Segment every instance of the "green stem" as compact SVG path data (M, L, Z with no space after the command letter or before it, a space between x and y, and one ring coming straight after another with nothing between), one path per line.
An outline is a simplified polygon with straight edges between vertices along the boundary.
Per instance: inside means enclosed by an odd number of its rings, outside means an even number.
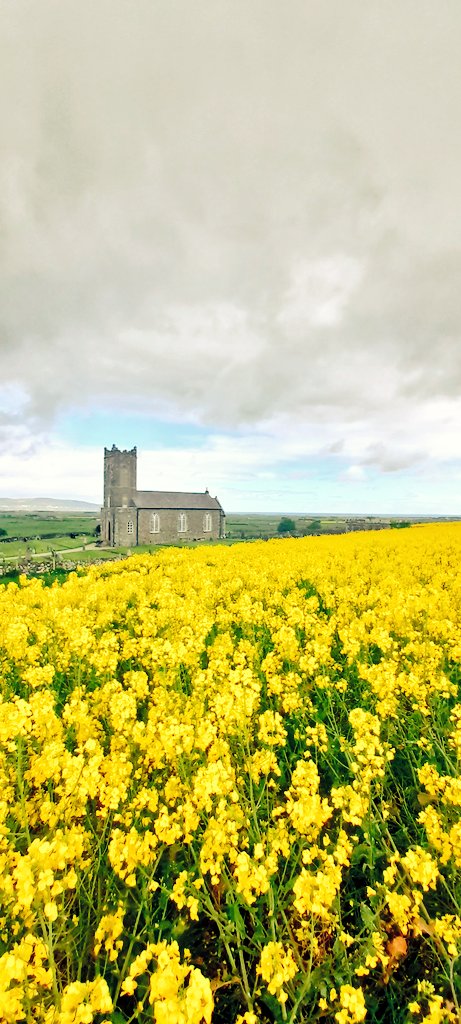
M460 1008L456 993L454 981L454 961L453 957L450 961L449 973L451 990L453 1001L454 1002L459 1022L461 1020L461 1015Z
M48 951L48 959L52 977L52 990L56 1009L60 1008L60 996L57 979L57 973L56 962L54 957L53 936L52 922L45 922L43 915L41 910L38 910L38 917L44 941Z
M209 917L217 926L220 938L224 946L233 973L237 975L237 966L231 949L224 930L221 923L219 916L215 911L208 893L202 890L203 901L206 905L206 909Z
M136 918L130 942L121 968L117 985L113 999L113 1004L116 1009L118 999L123 981L125 977L126 970L130 961L134 944L137 938L137 929L143 908L143 903L141 901Z

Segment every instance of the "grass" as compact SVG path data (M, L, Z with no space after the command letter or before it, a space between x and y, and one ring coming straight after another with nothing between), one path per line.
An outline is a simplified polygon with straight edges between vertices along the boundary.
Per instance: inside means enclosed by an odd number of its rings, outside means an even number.
M93 542L93 537L89 538L87 534L82 534L72 538L68 536L56 536L50 539L34 539L26 542L22 541L12 541L6 544L0 546L0 560L8 560L12 557L31 557L53 551L59 552L69 549L83 547L88 541Z
M0 513L0 529L5 530L7 535L0 535L0 565L3 559L7 561L11 558L27 558L54 550L59 551L69 548L82 547L85 543L94 541L98 518L91 513L72 514L60 513Z
M44 535L60 536L75 533L93 535L99 518L92 513L24 513L20 514L5 512L0 512L0 528L6 530L6 537L38 538Z
M86 563L91 563L97 561L109 561L120 556L128 553L126 549L121 549L98 547L93 547L86 550L69 551L61 557L67 562Z

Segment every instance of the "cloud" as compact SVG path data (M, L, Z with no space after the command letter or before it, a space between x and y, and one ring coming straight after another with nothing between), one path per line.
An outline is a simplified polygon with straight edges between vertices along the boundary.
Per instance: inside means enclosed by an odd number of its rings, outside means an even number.
M304 335L309 328L333 327L343 322L345 309L349 298L359 283L362 275L358 261L341 254L339 256L310 261L303 261L294 269L292 282L287 292L286 299L277 317L277 323L289 333L298 330Z
M344 481L362 481L365 477L365 472L363 466L355 464L352 464L345 470L341 477Z
M0 114L4 127L0 141L0 339L3 391L0 446L22 453L49 435L62 409L116 408L203 425L216 434L224 430L278 439L287 450L342 452L352 467L371 465L386 472L452 456L457 448L461 375L459 207L461 98L457 45L461 11L454 0L436 8L409 0L380 7L355 0L318 5L292 0L288 9L277 0L176 2L101 0L92 3L18 0L2 9Z
M234 508L237 496L242 508L249 494L259 495L271 488L283 496L283 470L286 463L295 461L300 453L305 458L305 446L280 439L279 443L274 445L274 438L266 435L235 438L222 435L212 435L205 446L191 443L167 448L162 445L138 452L138 487L145 489L205 491L206 486ZM1 493L5 496L50 496L81 497L86 500L102 502L103 476L103 449L88 445L78 448L63 444L58 437L36 442L35 447L22 450L22 457L19 461L12 450L0 453ZM306 469L298 477L308 490L310 472Z

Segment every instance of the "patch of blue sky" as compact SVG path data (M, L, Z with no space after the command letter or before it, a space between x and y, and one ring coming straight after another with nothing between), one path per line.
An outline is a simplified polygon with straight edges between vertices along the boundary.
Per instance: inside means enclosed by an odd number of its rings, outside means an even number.
M267 471L256 474L252 484L248 483L238 496L229 491L226 497L228 506L239 510L280 511L302 514L328 513L352 515L389 515L393 517L417 515L440 516L458 516L460 512L461 471L459 465L452 467L452 473L447 477L446 468L420 465L402 468L385 473L369 465L351 464L342 458L332 457L293 461L276 467L275 472Z
M74 412L61 415L55 425L55 430L61 441L71 445L103 447L110 447L114 444L121 449L136 447L140 450L147 450L159 448L180 448L192 445L200 447L206 444L209 436L209 430L193 424L184 424L147 417L143 414L122 413L118 414L113 411L100 410L87 413Z
M286 480L290 481L290 487L302 486L320 478L336 479L338 472L338 466L343 464L338 458L326 457L322 455L309 455L311 456L294 459L287 459L281 462L277 459L277 468L283 467L283 474Z

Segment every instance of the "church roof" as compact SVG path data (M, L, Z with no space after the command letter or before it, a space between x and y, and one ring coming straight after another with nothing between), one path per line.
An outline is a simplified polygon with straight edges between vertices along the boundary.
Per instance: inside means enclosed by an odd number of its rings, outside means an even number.
M222 510L219 500L211 496L208 491L203 493L187 492L149 491L135 491L135 504L138 509L208 510Z

